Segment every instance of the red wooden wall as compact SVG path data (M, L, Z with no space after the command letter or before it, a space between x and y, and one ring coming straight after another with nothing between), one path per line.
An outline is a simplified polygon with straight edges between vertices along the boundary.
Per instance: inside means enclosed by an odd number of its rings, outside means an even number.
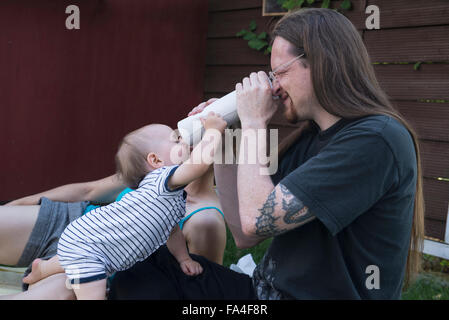
M96 179L113 173L115 168L113 158L120 140L127 132L149 123L164 123L173 126L202 100L208 5L207 0L38 0L1 0L0 5L0 138L0 200L9 200L67 183ZM74 4L80 8L80 30L66 30L66 6Z
M421 152L423 161L424 191L426 206L426 235L443 240L449 199L449 12L449 0L410 1L404 0L350 0L354 8L345 14L354 24L361 34L373 61L375 70L381 85L405 117L413 124L421 139ZM256 32L268 31L279 17L262 17L262 0L209 0L209 19L204 93L205 99L213 96L219 97L234 89L236 83L253 71L270 70L269 57L248 47L247 42L234 35L242 29L247 29L251 20L255 20L258 27ZM366 30L365 21L368 16L364 9L371 4L377 5L380 10L380 30ZM279 128L281 138L294 129L277 114L272 121L271 126ZM413 67L416 62L430 62L434 63L423 63L416 72ZM333 7L338 7L341 1L331 1Z

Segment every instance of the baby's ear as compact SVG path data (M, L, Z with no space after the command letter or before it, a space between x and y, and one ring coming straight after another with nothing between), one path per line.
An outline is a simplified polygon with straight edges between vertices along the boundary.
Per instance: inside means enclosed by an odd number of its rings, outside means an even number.
M157 169L163 166L164 164L163 160L162 159L158 157L158 155L152 152L148 154L146 158L148 165L154 169Z

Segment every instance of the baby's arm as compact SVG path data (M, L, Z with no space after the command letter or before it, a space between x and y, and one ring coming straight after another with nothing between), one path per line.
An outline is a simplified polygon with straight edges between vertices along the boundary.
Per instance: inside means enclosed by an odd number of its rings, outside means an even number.
M225 120L211 112L206 119L201 119L203 125L206 130L201 141L193 150L188 160L178 167L172 176L168 180L168 185L171 190L173 190L186 185L204 175L210 167L213 162L214 156L221 144L221 140L222 134L227 125Z
M203 270L200 264L192 259L191 258L187 250L185 239L180 228L177 224L171 233L169 238L167 242L167 246L169 250L179 263L182 270L185 274L193 276L202 273Z

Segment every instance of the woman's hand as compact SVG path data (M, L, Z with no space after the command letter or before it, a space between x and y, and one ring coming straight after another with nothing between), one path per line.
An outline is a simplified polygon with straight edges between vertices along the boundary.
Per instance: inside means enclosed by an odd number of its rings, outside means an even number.
M246 125L253 125L259 127L265 127L268 123L278 108L278 104L272 99L272 91L268 77L265 72L261 71L257 73L251 73L249 77L244 78L241 83L236 83L237 111L243 128Z
M180 262L180 266L182 270L186 275L193 276L197 275L202 273L203 269L201 265L197 262L190 258L186 260Z

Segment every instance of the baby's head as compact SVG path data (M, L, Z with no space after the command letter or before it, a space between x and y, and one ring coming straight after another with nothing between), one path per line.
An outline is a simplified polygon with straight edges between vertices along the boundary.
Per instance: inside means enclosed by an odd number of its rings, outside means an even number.
M150 172L163 166L168 166L180 163L188 157L189 151L189 146L183 142L178 133L166 125L158 124L151 124L136 130L126 135L121 142L115 158L117 168L117 172L121 177L127 186L131 188L137 188L141 180Z

